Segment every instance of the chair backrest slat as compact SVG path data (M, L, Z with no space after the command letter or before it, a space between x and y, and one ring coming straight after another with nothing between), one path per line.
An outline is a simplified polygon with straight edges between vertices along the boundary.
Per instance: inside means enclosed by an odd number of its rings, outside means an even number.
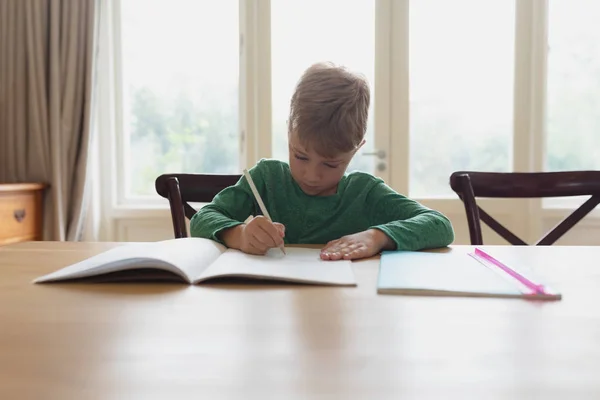
M582 196L600 193L600 171L579 171L524 173L508 173L490 172L458 171L451 174L450 185L455 192L461 191L461 184L456 178L464 174L468 175L476 197L501 198L536 198Z
M216 195L225 188L235 185L241 177L241 174L228 174L224 175L214 174L164 174L159 176L155 182L155 189L159 195L169 200L169 204L172 218L175 238L187 237L187 230L185 222L186 216L189 220L197 211L188 203L206 203L211 202Z
M472 245L482 245L483 241L480 221L482 220L496 232L514 245L522 245L526 243L496 221L477 205L476 198L539 198L558 197L591 196L589 200L579 207L535 244L540 245L549 245L555 242L600 203L600 171L587 170L582 171L547 172L529 173L510 173L467 171L456 171L450 177L450 186L463 202L467 216L471 241Z

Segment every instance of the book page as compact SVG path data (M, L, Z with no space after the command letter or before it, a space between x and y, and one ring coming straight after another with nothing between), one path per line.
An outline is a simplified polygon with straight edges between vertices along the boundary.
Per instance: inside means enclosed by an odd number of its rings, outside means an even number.
M86 277L110 273L118 271L153 268L169 271L175 273L191 283L194 276L198 276L221 254L225 252L226 248L217 242L201 238L182 238L156 242L125 244L86 259L34 280L36 283Z
M229 249L210 266L195 282L198 282L218 277L239 277L256 278L280 281L286 281L321 284L342 285L352 285L356 284L351 262L347 260L331 261L320 260L320 249L293 248L286 248L286 256L278 249L272 249L265 255L250 255L237 250Z
M188 237L160 242L160 249L154 257L159 260L164 261L179 268L186 276L187 280L191 283L195 277L200 276L205 269L228 249L219 243L209 239Z

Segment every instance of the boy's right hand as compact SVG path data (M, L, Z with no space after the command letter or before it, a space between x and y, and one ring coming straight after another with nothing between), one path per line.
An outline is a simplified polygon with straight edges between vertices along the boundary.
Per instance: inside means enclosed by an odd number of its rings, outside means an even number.
M279 223L274 223L263 216L257 216L243 224L224 232L223 239L225 243L228 247L237 248L246 253L259 255L263 255L271 248L278 247L283 244L283 238L285 235L285 226Z
M285 227L279 223L274 223L263 216L258 216L253 218L243 226L241 238L241 250L247 253L264 255L270 248L278 247L283 244L283 238L285 234Z

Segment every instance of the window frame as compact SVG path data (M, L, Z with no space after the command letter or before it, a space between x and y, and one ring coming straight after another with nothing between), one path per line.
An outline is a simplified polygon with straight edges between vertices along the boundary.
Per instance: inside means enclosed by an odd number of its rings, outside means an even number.
M103 209L108 218L126 215L157 215L169 207L160 197L127 198L125 192L125 180L127 145L123 132L121 55L120 36L120 0L101 0L103 19L98 33L101 44L98 56L98 126L101 164L111 168L102 171L101 180ZM399 192L409 194L409 59L408 38L409 0L376 0L376 60L374 85L377 98L377 104L374 117L376 129L387 131L389 143L375 143L378 148L389 148L394 158L388 158L389 184ZM548 37L548 14L549 0L524 1L515 0L515 47L512 149L512 171L544 171L545 143L546 83ZM270 0L239 0L240 54L240 89L239 98L240 166L248 168L264 157L270 157L272 140L271 95ZM525 239L540 237L545 212L554 213L575 208L578 200L564 199L544 200L532 198L523 212L527 217ZM462 203L456 198L414 198L447 214L459 214L464 212ZM492 209L500 206L499 200L485 200Z

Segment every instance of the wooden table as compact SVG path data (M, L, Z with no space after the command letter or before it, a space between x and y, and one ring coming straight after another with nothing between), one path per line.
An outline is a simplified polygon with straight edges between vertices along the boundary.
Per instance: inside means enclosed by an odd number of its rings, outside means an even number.
M32 242L0 247L0 399L322 399L600 399L600 247L495 247L493 253L506 259L517 259L539 270L564 293L560 302L529 302L524 300L388 296L376 295L377 259L354 263L358 288L309 287L286 285L226 285L192 286L172 284L69 284L33 285L31 279L117 245L109 243L54 243ZM466 251L468 247L455 246L455 251Z

